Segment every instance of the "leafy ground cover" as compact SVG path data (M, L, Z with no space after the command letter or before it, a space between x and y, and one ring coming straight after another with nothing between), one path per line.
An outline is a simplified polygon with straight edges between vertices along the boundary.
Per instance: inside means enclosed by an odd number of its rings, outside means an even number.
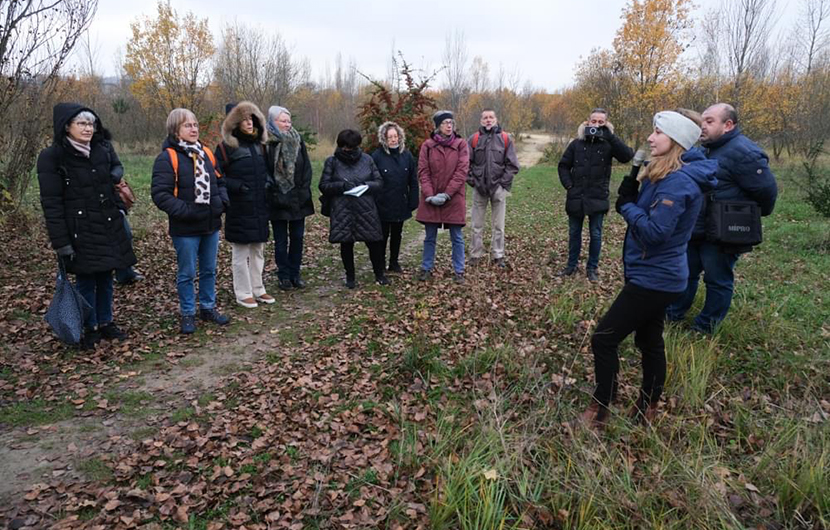
M661 416L652 428L633 426L619 413L601 438L587 432L571 435L562 425L586 405L593 379L589 340L591 330L622 285L620 255L625 223L613 212L606 220L600 284L556 277L567 254L567 226L554 166L536 166L519 173L508 208L507 243L510 266L507 272L487 266L469 269L465 286L452 283L448 238L440 236L436 277L428 284L414 281L420 250L418 223L407 223L406 272L387 287L373 286L365 250L356 259L364 265L356 292L343 289L337 249L328 244L326 220L316 215L308 225L306 264L308 290L278 294L272 270L267 279L279 303L250 312L232 305L229 250L222 245L219 278L221 304L235 319L229 329L207 328L188 338L177 336L174 254L162 220L148 199L150 158L128 156L124 164L143 199L133 216L141 268L148 281L116 291L116 316L130 332L130 340L81 354L57 345L42 322L53 284L52 261L37 216L5 223L0 271L0 332L4 337L0 375L0 471L4 485L0 517L16 527L161 528L824 528L830 525L830 356L828 227L800 201L785 169L779 169L782 196L775 214L765 221L765 244L739 261L737 296L727 322L713 339L696 335L677 325L667 329L669 378ZM631 340L624 343L620 412L635 398L640 360Z

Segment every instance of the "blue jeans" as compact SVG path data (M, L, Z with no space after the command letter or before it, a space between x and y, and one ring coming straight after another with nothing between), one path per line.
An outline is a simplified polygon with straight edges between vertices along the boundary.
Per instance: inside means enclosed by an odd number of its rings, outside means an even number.
M275 260L278 267L277 275L280 280L294 280L299 279L302 260L305 225L305 217L297 220L272 220L275 243Z
M90 274L76 274L76 285L81 296L88 302L92 309L84 324L85 328L93 329L97 326L103 326L112 322L113 318L112 310L113 294L113 280L112 271L107 271Z
M219 236L219 230L209 235L199 236L172 236L173 244L176 250L178 267L177 276L177 289L179 298L181 314L187 316L196 314L195 301L195 285L197 258L199 269L199 304L201 309L215 309L215 281Z
M589 254L586 269L597 269L602 245L602 226L605 213L588 214L590 239L589 248ZM575 268L577 266L581 250L582 238L582 231L584 216L577 217L568 215L569 235L569 252L567 266Z
M463 273L465 266L465 253L463 233L463 227L459 225L448 225L452 244L452 263L455 273ZM436 247L437 234L441 225L436 223L425 223L425 237L422 262L422 269L426 271L431 271L434 266L434 262Z
M679 300L667 308L666 315L669 320L676 321L682 320L694 301L698 288L699 276L703 271L703 278L706 288L706 295L704 305L700 313L694 320L694 327L706 332L712 332L725 317L730 307L734 289L734 268L738 258L736 254L723 253L717 244L706 242L689 242L687 256L689 271L689 278L687 288Z
M119 283L127 283L135 278L136 274L132 266L122 269L116 269L115 274L115 280ZM133 235L130 224L126 215L124 215L123 218L125 231L129 240L132 242L133 238Z

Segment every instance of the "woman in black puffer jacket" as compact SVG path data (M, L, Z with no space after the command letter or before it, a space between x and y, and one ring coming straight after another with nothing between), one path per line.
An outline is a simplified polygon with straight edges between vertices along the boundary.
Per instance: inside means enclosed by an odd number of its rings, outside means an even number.
M196 331L196 295L194 284L198 262L199 306L199 319L222 325L229 323L229 318L217 312L215 285L217 257L222 214L229 202L224 183L215 169L215 155L199 141L199 123L191 110L177 107L167 117L168 136L153 166L151 193L154 204L168 215L170 233L177 255L177 286L181 316L181 333L190 334Z
M92 110L75 103L60 103L53 108L54 143L39 154L37 166L41 202L51 243L68 271L75 274L79 292L93 309L85 321L81 347L85 349L93 348L98 339L123 339L127 336L113 322L112 306L113 296L113 270L127 268L137 263L130 240L124 226L125 207L114 187L113 170L124 171L110 142L110 135Z
M218 169L223 176L229 199L225 223L225 239L231 243L233 283L237 303L248 308L257 307L257 302L271 304L275 302L274 298L266 293L262 277L264 265L264 248L269 236L269 214L265 192L268 177L265 152L266 132L265 118L259 108L251 102L244 101L235 105L229 104L226 108L227 114L221 129L223 140L218 146L216 152Z
M267 162L270 180L267 192L270 206L270 217L274 233L275 247L275 259L278 269L279 286L281 290L299 289L305 286L300 274L304 244L305 218L314 214L314 209L311 191L312 167L304 141L298 132L292 127L291 114L285 107L273 106L269 108L267 129L269 134L267 148Z
M381 285L389 284L384 272L384 252L381 223L375 200L383 186L381 177L371 157L360 150L362 137L358 131L347 129L338 133L336 153L326 160L319 185L320 190L331 205L329 242L341 244L341 256L346 274L346 286L351 289L355 288L354 241L364 241L368 247L376 282ZM359 196L347 192L365 185L367 189Z
M379 147L371 155L383 180L383 188L377 202L383 231L384 255L387 241L391 238L389 266L389 272L403 273L399 263L399 255L402 237L403 222L412 217L412 211L417 209L419 200L417 164L413 156L405 147L405 132L396 122L387 121L380 126L378 132Z

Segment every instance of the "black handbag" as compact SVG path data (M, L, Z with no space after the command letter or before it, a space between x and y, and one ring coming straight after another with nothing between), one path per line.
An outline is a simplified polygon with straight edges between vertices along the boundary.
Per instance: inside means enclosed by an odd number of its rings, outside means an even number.
M760 244L763 239L760 206L753 201L743 201L715 200L710 193L707 203L706 226L706 241L728 246L751 247Z
M321 214L326 217L330 217L331 213L331 197L324 195L320 195L321 210Z
M44 318L58 338L65 343L74 345L80 342L83 331L84 321L91 311L91 307L78 291L75 285L68 279L63 261L58 256L59 270L57 276L55 293Z

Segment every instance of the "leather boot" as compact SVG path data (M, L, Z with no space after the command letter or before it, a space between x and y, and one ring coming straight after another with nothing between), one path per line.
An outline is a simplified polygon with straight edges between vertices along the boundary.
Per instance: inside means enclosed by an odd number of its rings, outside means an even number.
M641 394L632 406L628 413L629 418L636 423L640 423L648 425L653 423L659 414L658 407L659 400L657 401L647 402Z
M610 413L608 408L603 406L596 401L592 401L588 408L569 424L572 428L587 428L599 432L603 431L607 424L609 419Z

